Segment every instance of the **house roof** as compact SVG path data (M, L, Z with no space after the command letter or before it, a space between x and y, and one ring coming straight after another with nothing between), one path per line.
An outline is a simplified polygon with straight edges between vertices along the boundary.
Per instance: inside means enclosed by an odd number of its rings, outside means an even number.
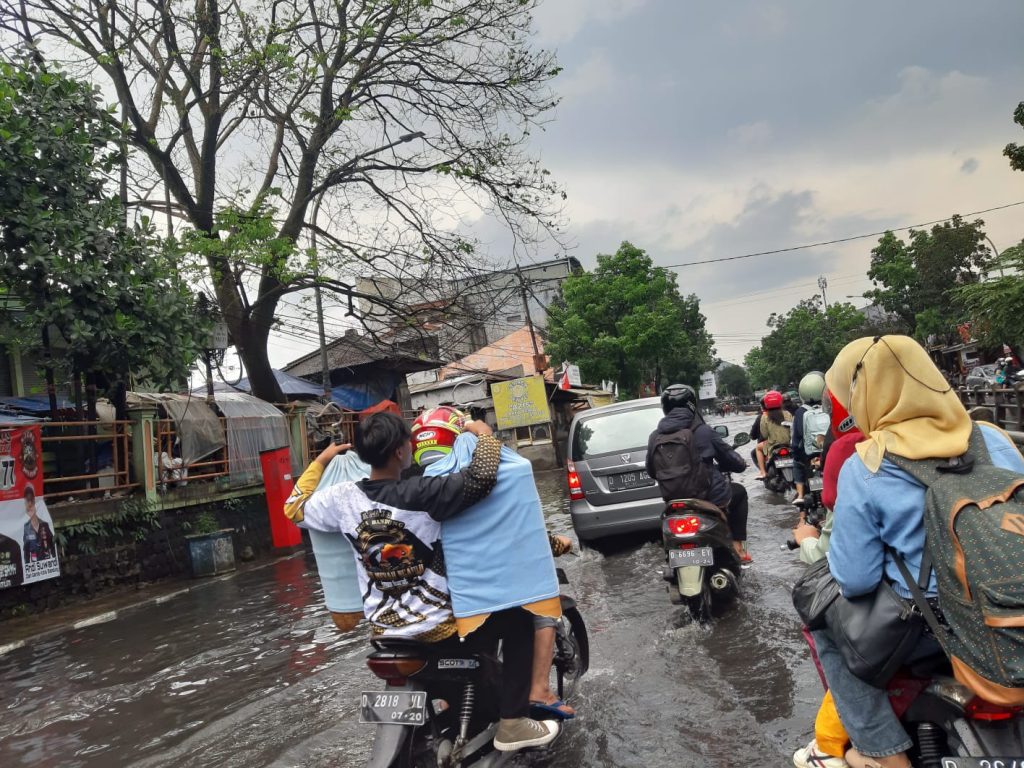
M526 325L519 329L483 348L443 368L441 372L441 380L468 373L493 372L506 371L517 366L522 366L527 375L534 371L534 349L530 331ZM544 373L544 377L548 382L553 380L553 370L549 367ZM540 354L544 352L542 339L538 335L536 341Z
M326 348L330 370L357 368L361 366L374 365L380 368L403 373L432 369L439 366L441 362L429 358L422 350L422 342L418 351L412 342L401 342L393 344L380 343L367 336L361 336L351 328L345 334L329 343ZM321 375L320 351L316 350L286 364L282 369L285 373L300 377L312 377Z

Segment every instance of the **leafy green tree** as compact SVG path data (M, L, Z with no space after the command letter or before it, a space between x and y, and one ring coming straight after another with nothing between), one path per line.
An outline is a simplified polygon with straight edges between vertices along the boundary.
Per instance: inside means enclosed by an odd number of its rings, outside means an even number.
M974 335L985 344L995 347L1006 343L1017 349L1024 340L1024 261L1024 241L1003 251L993 266L1000 268L1001 276L990 280L961 287L955 292L957 300L963 305L971 318Z
M826 370L844 345L867 332L867 325L864 317L852 304L836 302L823 311L820 296L804 300L786 314L771 314L767 322L770 332L745 358L745 364L750 374L753 385L758 388L777 386L788 387L789 383L796 383L810 370Z
M49 385L53 383L52 367L64 367L78 388L83 374L91 403L98 379L127 381L130 375L161 385L182 382L198 353L197 337L203 332L196 322L193 297L185 281L174 272L175 254L144 225L126 225L119 199L107 191L107 175L117 162L119 133L92 87L32 63L21 65L0 62L0 208L0 288L18 304L16 315L7 303L7 342L43 356L47 363ZM51 345L62 347L60 356L51 356Z
M891 232L885 233L871 252L872 258L868 274L877 288L864 294L885 309L897 315L911 334L923 340L932 334L941 337L950 335L955 325L964 319L964 308L956 299L955 288L977 282L990 265L991 255L986 244L982 221L965 222L959 215L950 220L933 226L931 230L910 230L909 239L906 243Z
M724 394L743 398L750 398L753 392L748 373L743 367L729 364L722 367L717 376L718 387Z
M1024 171L1024 146L1013 143L1008 143L1004 149L1004 155L1008 157L1012 168L1019 171ZM1024 100L1017 105L1014 114L1014 121L1022 128L1024 128Z
M595 271L569 277L562 284L561 300L551 307L545 342L546 352L555 360L567 360L578 364L584 377L590 381L615 380L623 392L636 393L642 383L653 382L660 387L673 382L690 383L696 387L701 373L712 365L712 340L706 329L697 296L680 296L674 273L653 265L651 258L642 250L625 241L614 255L598 255Z
M479 270L481 260L465 237L450 225L472 207L492 212L524 242L558 228L560 190L527 150L530 132L543 124L557 100L547 85L559 71L553 53L534 48L532 13L540 0L178 0L8 0L0 3L0 27L33 35L40 54L70 57L118 95L119 113L110 120L126 124L139 205L166 210L157 182L168 191L171 213L213 241L234 233L221 227L236 213L250 217L271 216L274 238L239 239L226 250L215 243L197 252L256 396L278 402L282 396L268 359L267 342L271 328L288 320L278 306L289 295L319 286L348 303L352 314L369 325L372 315L394 316L402 308L353 287L350 276L383 276L438 283ZM293 316L290 327L301 332L309 325Z

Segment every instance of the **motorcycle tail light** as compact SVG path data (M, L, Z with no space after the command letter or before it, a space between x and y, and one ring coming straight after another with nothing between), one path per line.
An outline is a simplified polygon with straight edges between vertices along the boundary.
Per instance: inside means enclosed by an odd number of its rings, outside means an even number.
M573 463L569 462L567 466L567 479L570 497L571 500L581 500L585 498L585 494L581 486L581 481Z
M376 676L394 685L404 685L407 678L421 671L427 664L426 660L415 658L376 658L372 657L367 659L367 666Z
M785 448L783 448L779 450L779 456L784 457L789 455L789 449Z
M700 518L692 515L687 517L674 517L668 518L667 523L668 529L673 535L680 536L690 536L694 535L700 530L701 524Z
M975 720L991 722L1010 720L1020 715L1024 709L1020 706L1004 706L991 703L975 696L966 704L965 713L968 718Z

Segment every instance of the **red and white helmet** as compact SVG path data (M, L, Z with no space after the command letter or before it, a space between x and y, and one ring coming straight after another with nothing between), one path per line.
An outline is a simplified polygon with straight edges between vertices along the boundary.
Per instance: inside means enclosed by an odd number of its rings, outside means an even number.
M765 409L770 410L780 408L783 406L783 395L778 390L769 390L764 396L762 402Z
M857 428L853 419L843 405L830 391L826 389L826 397L823 403L824 409L829 415L831 422L831 427L834 437L838 438L844 434L852 431Z
M463 432L467 417L462 412L447 406L441 406L418 415L412 426L412 437L413 459L419 466L425 466L446 456L451 453L457 436Z

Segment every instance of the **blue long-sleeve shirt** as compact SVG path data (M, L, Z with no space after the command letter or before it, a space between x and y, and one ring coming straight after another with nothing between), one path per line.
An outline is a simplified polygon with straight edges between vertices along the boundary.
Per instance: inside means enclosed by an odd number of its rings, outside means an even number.
M852 597L873 592L883 577L893 583L895 591L905 597L911 596L895 564L885 552L886 544L900 554L912 575L917 576L920 570L925 541L924 514L926 488L888 459L884 459L877 473L870 472L855 452L844 464L839 476L833 528L828 556L831 571L845 596ZM1024 457L998 430L981 425L983 436L993 464L1024 474ZM926 593L929 597L937 595L937 583L933 571Z

